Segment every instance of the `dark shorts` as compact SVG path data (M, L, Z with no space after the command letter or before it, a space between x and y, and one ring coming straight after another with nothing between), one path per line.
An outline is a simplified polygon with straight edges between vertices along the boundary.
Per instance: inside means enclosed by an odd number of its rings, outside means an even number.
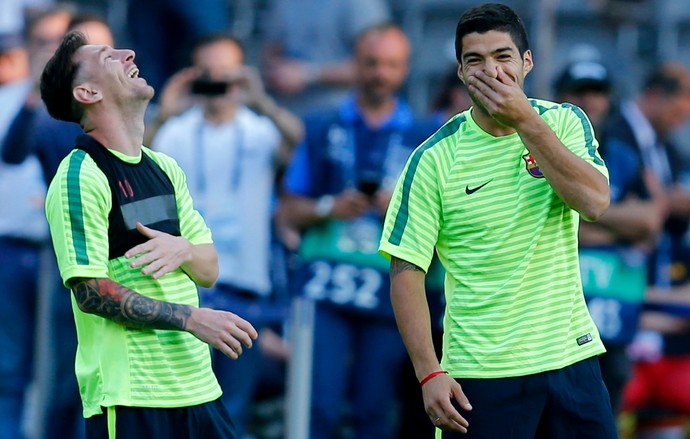
M208 403L194 406L177 408L154 408L115 406L103 409L103 414L86 419L86 439L232 439L236 439L235 429L226 409L219 399Z
M602 379L597 356L561 369L527 376L495 379L457 379L473 407L471 412L459 411L469 422L468 434L437 432L437 438L450 439L613 439L618 437L615 421L608 393Z

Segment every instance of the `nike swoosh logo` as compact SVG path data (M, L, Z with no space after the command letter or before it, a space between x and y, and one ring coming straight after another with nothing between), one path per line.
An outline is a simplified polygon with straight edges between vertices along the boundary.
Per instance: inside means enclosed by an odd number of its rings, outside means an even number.
M474 188L469 188L468 184L466 187L466 194L470 195L479 190L485 186L493 180L493 179L490 180Z

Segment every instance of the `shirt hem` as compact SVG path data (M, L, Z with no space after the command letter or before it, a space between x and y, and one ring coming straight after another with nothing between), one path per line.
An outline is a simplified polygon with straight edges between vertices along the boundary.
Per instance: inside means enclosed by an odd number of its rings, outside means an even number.
M471 369L454 369L445 362L441 362L441 367L448 371L450 376L454 378L479 379L488 379L517 377L530 375L557 370L570 366L576 363L602 354L606 352L605 348L602 345L596 349L570 358L560 363L544 365L534 367L514 369L515 368L485 372L477 372L476 367Z
M83 418L89 418L103 413L103 408L118 406L150 408L171 408L190 407L214 401L222 396L222 391L218 389L213 392L200 397L170 401L162 401L158 399L154 400L129 400L125 398L117 398L83 408Z

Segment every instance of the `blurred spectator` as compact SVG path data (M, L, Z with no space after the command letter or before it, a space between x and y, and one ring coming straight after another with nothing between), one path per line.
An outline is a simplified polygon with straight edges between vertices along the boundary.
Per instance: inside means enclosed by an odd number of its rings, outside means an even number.
M72 17L68 27L68 31L78 31L84 34L91 45L92 44L105 45L113 47L114 45L114 37L111 29L106 20L101 16L97 14L84 12L77 12Z
M640 199L633 196L631 202L638 204L637 209L618 221L647 219L647 230L662 230L654 243L648 271L650 286L665 289L671 286L670 262L672 258L674 235L686 230L690 207L690 192L678 185L681 174L680 160L676 158L677 148L669 139L671 133L690 118L690 72L683 64L670 62L658 65L647 78L639 95L635 101L622 102L619 113L612 117L604 135L604 156L611 173L611 192L613 200L622 200L628 194L637 194L643 190L652 204L640 205ZM634 367L633 376L624 393L624 408L638 410L649 404L662 406L664 402L639 389L658 389L666 387L651 370L665 367L659 359L664 353L663 339L657 331L665 331L674 326L674 318L668 314L643 312L640 331L627 351L638 361ZM638 230L631 225L626 229L619 225L628 235Z
M31 98L39 101L37 88L41 73L44 66L57 48L61 39L67 28L74 10L69 4L59 4L52 7L32 9L27 10L24 31L24 36L30 56L31 70L32 79L35 86Z
M137 63L148 82L156 90L161 90L168 78L187 64L192 43L211 33L227 31L229 24L229 3L225 0L196 0L192 2L185 0L148 0L144 1L128 0L127 23L133 47L137 55Z
M46 188L42 181L37 160L33 158L17 165L0 164L0 203L2 210L0 217L0 282L3 286L5 303L0 308L0 347L2 354L0 361L0 436L4 439L18 439L24 436L20 432L25 399L25 391L32 378L38 283L41 253L47 238L47 226L43 212L43 204ZM4 140L7 130L31 89L28 57L19 34L0 34L0 128L0 140Z
M352 93L336 107L322 109L305 119L306 139L299 147L286 175L285 197L278 212L282 220L302 233L298 254L299 261L292 278L295 293L316 300L310 439L335 438L346 407L350 408L354 437L361 439L383 439L392 437L402 362L406 359L403 345L397 330L389 297L388 261L377 253L383 218L396 180L412 150L434 131L436 125L415 120L409 107L397 94L407 75L410 46L404 33L395 25L383 24L366 29L357 39L354 56L356 85Z
M76 136L83 133L78 124L52 119L37 95L39 78L45 63L53 54L66 31L74 29L84 32L93 44L113 45L113 36L102 17L89 14L71 14L71 10L58 6L35 12L27 22L26 33L34 81L32 93L28 95L22 108L15 118L2 145L2 159L9 163L21 163L31 157L37 157L41 166L45 183L50 184L60 162L71 151ZM81 415L81 403L74 371L74 358L76 351L76 334L73 322L69 291L63 285L52 256L49 268L42 273L52 278L47 284L51 285L49 293L43 299L47 300L47 331L42 331L40 344L49 354L50 361L40 367L47 368L47 379L42 389L40 414L42 418L36 432L43 437L64 437L72 439L83 436L83 419Z
M671 62L658 65L647 78L636 101L623 102L619 111L611 120L603 137L605 141L609 156L618 160L620 156L626 156L619 162L627 165L616 171L621 180L611 182L612 196L618 196L637 182L628 178L637 174L640 168L650 171L649 175L657 178L648 178L652 197L662 205L671 218L684 219L690 216L690 207L688 193L678 182L682 175L680 165L682 161L675 159L679 149L670 141L670 135L690 118L690 73L686 67L679 63ZM662 245L655 256L656 262L653 268L651 281L656 285L661 287L670 285L669 273L661 268L668 260L668 248Z
M597 134L601 134L603 126L615 103L612 88L613 84L608 68L601 63L594 61L578 61L566 66L556 80L554 86L557 102L568 102L576 105L583 109L589 118Z
M303 127L300 120L279 106L265 93L258 74L254 69L243 64L244 54L240 43L230 36L212 35L200 41L193 50L193 66L179 72L168 82L161 101L161 111L171 113L187 103L194 103L192 107L163 124L153 140L152 147L175 158L187 175L190 191L198 209L212 230L219 261L220 273L214 289L202 292L202 305L239 313L250 320L258 330L273 322L267 312L272 289L270 271L270 245L273 192L277 169L286 165L294 147L302 139ZM255 348L245 352L239 360L233 361L222 355L214 355L214 368L224 393L222 398L240 433L246 431L248 409L259 382L261 371L261 351ZM257 342L260 346L264 339L263 335Z
M627 168L629 162L620 162L620 157L615 154L615 145L608 156L605 127L614 107L613 94L613 81L607 68L601 63L594 61L576 61L566 66L553 83L557 101L572 103L581 107L590 118L597 136L601 141L600 151L610 171L612 194L611 204L608 211L601 216L597 222L581 221L579 238L580 246L579 255L584 290L590 312L608 352L599 357L603 378L608 388L614 414L619 412L623 389L631 375L632 365L625 350L637 332L647 281L647 263L661 230L664 214L659 205L651 197L642 166L633 171ZM629 181L622 183L624 176Z
M354 40L363 29L377 23L388 21L390 15L387 2L382 0L270 0L265 30L266 38L263 54L263 69L269 91L276 96L279 102L302 116L316 108L335 105L344 98L355 79L355 72L351 57Z
M25 14L28 8L45 7L54 3L54 0L4 0L0 2L0 34L19 33L24 29L24 20Z
M470 108L472 102L466 87L459 77L457 67L453 65L442 79L441 86L432 103L431 108L432 115L436 120L439 127L453 116Z
M642 410L638 410L638 431L641 437L650 437L657 439L663 433L665 438L675 439L687 437L690 418L690 342L690 234L686 231L685 236L675 236L673 242L674 250L670 268L672 284L671 288L650 288L646 297L648 307L661 311L671 311L665 314L664 335L664 356L658 360L650 363L639 363L637 375L645 378L634 380L626 390L627 402L633 405L647 405ZM684 169L690 169L690 163L684 161Z
M2 148L2 159L9 163L20 163L31 154L35 154L40 161L46 183L50 183L60 162L72 148L76 135L83 133L78 124L58 121L50 117L43 106L38 93L39 79L44 66L56 50L72 19L72 10L60 5L47 9L34 11L27 21L25 32L31 63L32 91L26 99L23 108L14 120Z

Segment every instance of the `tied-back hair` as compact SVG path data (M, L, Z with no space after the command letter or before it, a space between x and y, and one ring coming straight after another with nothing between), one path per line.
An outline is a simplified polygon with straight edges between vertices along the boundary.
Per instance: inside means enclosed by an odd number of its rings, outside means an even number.
M46 65L41 75L40 88L41 97L50 115L56 119L80 123L83 113L83 109L75 100L73 96L73 88L79 65L74 62L74 56L78 49L87 44L87 38L80 32L70 31L63 39L58 48Z
M517 47L521 56L529 49L529 45L526 31L523 23L519 16L507 5L496 3L485 3L468 9L460 18L456 28L455 44L456 58L461 63L462 47L462 43L463 37L471 33L485 33L491 31L497 31L509 33L513 41Z

